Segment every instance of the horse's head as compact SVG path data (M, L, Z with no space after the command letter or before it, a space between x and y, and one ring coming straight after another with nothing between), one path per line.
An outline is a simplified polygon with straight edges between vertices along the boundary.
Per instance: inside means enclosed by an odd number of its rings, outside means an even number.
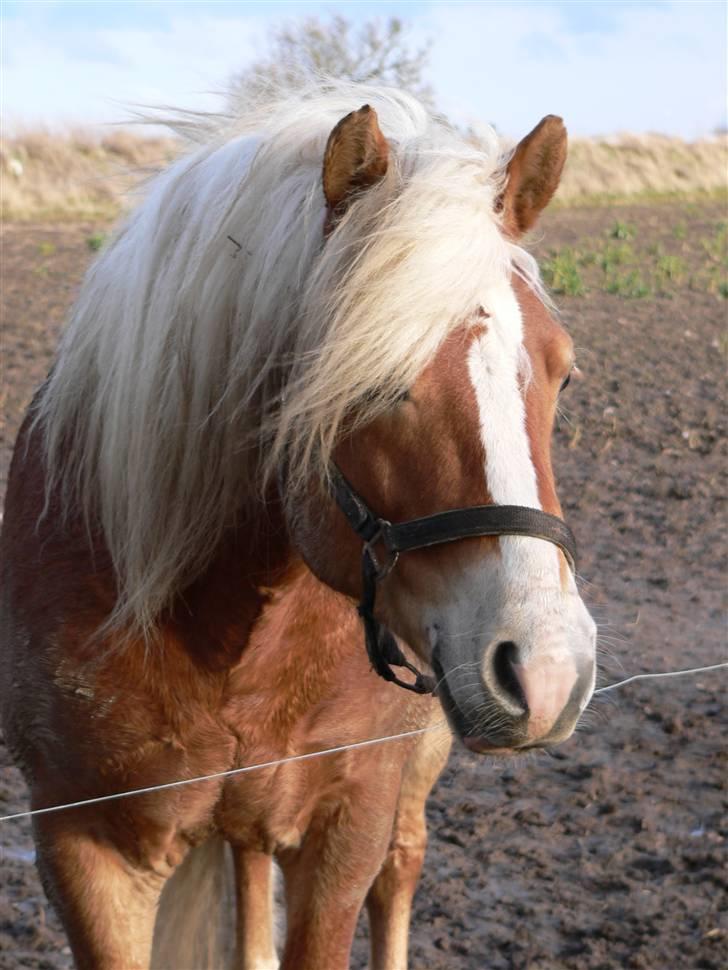
M362 426L354 420L334 451L335 462L375 514L396 523L450 509L497 504L526 507L561 516L551 464L550 439L558 397L574 365L572 342L534 289L514 271L485 290L469 316L451 330L425 368L389 407ZM439 681L438 693L457 732L476 751L536 747L568 738L593 691L595 672L595 626L580 597L568 561L556 545L535 536L469 537L404 554L378 587L376 616L432 665ZM504 237L514 242L533 225L557 187L566 153L566 132L559 118L547 117L518 145L510 160L492 215ZM330 137L324 165L324 187L329 209L327 232L335 231L349 204L386 175L389 151L373 111L364 108L341 121ZM360 564L363 543L328 496L320 496L315 514L298 517L296 541L314 570L331 585L353 596L361 595Z

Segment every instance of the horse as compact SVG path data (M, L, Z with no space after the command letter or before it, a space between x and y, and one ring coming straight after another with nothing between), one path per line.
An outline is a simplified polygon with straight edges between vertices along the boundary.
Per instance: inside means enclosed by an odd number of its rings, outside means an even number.
M311 87L221 116L177 116L176 124L195 144L156 178L87 273L49 376L32 403L14 448L2 535L2 694L5 737L27 780L33 809L191 778L429 726L434 731L392 742L33 817L42 884L62 918L78 968L220 967L211 938L229 932L205 916L201 940L191 940L195 906L224 892L225 844L235 873L235 968L276 968L270 892L273 858L283 873L287 913L281 970L347 967L358 914L368 905L374 968L405 968L410 907L425 847L424 803L447 755L450 731L473 752L517 754L557 743L570 735L595 686L595 626L575 586L575 543L562 519L551 462L550 439L558 397L574 365L573 344L551 310L534 261L520 243L558 187L568 142L562 119L548 115L510 151L493 134L475 146L411 97L388 88L341 83Z

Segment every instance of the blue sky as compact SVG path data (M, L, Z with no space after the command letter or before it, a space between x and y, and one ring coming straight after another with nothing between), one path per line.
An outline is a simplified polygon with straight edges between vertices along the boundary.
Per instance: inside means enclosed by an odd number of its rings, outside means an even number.
M660 0L621 2L522 0L403 2L224 2L71 2L67 0L3 0L2 6L2 111L7 125L117 122L125 117L125 103L164 104L196 108L215 108L227 78L264 53L269 30L279 21L337 12L356 20L397 15L410 23L413 44L432 40L428 79L443 110L458 123L491 122L508 135L519 137L546 113L561 113L573 135L653 130L695 138L726 122L726 5L720 0Z

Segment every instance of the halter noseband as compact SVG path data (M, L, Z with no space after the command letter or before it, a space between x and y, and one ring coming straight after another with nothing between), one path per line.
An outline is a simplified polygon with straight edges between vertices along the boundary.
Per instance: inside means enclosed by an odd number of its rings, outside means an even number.
M404 656L394 636L374 616L377 583L384 579L394 567L401 553L470 537L497 536L529 536L551 542L562 550L571 568L575 573L577 556L575 536L562 519L534 508L506 505L487 505L454 509L394 524L375 515L333 462L330 471L330 486L333 497L356 534L363 540L362 561L362 596L358 611L364 625L367 654L375 671L386 680L419 694L432 693L435 687L435 679L420 672ZM403 681L392 671L391 666L404 667L416 676L413 684ZM387 552L387 560L382 562L375 551L379 545Z

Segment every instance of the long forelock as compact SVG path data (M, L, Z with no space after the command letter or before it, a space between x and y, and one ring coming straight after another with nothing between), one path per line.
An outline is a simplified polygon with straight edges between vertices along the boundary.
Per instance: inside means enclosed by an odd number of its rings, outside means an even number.
M175 595L202 570L243 507L257 500L285 460L291 498L315 475L324 475L343 420L356 403L358 420L368 421L417 378L452 328L470 316L488 290L515 270L538 288L538 273L530 257L503 237L493 208L503 177L502 152L494 135L485 148L475 149L433 118L411 97L385 88L331 83L327 88L223 118L177 119L177 127L200 145L153 181L144 200L89 271L40 402L35 423L44 429L49 492L60 487L67 509L81 507L89 522L99 520L119 578L119 601L112 621L147 633ZM321 161L328 133L342 116L363 102L373 106L392 149L389 169L382 181L355 199L324 245L325 203L321 186Z

